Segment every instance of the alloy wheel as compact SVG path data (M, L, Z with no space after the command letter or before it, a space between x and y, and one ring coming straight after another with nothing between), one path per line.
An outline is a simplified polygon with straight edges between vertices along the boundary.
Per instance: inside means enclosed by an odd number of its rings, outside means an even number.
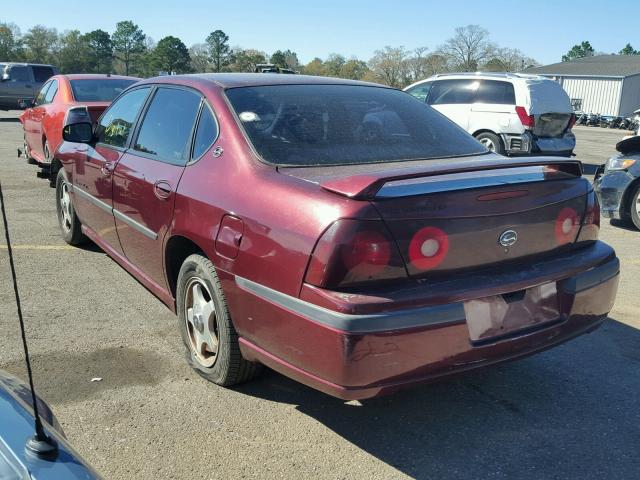
M494 143L491 139L487 138L483 138L479 140L481 144L485 146L489 151L494 152L496 151L496 147Z
M61 218L61 225L63 229L67 232L71 230L72 226L71 199L69 193L69 188L67 182L62 182L60 189L59 199Z
M216 363L219 346L219 338L215 304L211 293L204 280L194 277L189 280L185 290L184 312L190 347L196 359L201 366L209 368Z

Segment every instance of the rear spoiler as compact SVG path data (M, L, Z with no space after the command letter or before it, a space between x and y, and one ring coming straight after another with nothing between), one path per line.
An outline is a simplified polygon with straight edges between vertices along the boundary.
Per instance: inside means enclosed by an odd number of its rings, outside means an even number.
M455 160L416 167L402 168L327 179L320 182L320 186L326 190L350 198L360 200L371 200L387 182L435 176L456 173L537 166L550 166L556 171L562 172L577 177L581 177L583 172L581 161L554 157L502 158L497 157L479 161L478 159L457 161Z

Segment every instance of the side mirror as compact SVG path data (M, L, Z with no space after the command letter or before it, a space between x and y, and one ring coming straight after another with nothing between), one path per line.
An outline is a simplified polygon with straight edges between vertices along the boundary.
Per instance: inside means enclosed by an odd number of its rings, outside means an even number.
M76 107L68 109L63 125L62 136L64 141L76 143L91 143L93 140L93 125L90 116L86 107Z
M11 78L9 73L3 73L1 79L4 83L4 81L9 81Z

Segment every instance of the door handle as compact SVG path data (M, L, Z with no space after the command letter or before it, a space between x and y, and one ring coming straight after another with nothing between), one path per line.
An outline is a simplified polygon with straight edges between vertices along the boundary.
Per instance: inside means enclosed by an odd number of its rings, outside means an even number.
M154 193L158 198L163 200L168 199L172 192L172 187L167 181L163 180L158 180L160 181L155 182L153 189Z
M114 166L113 162L108 162L104 164L103 164L100 170L103 176L110 176L113 170Z

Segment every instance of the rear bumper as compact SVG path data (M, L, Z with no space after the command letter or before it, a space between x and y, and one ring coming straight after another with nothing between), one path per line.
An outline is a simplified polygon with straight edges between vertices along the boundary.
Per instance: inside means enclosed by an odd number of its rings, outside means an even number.
M570 156L576 145L575 135L571 132L566 133L560 137L547 138L537 137L527 130L522 134L502 134L502 139L505 146L506 153L510 155L549 155Z
M571 260L567 257L533 264L530 272L503 272L490 279L480 278L459 291L452 281L442 287L443 295L435 288L421 286L422 298L417 298L414 292L390 299L394 292L384 297L373 295L345 295L303 288L303 299L291 297L238 277L234 281L238 293L230 303L236 326L241 336L241 351L247 359L260 362L307 385L342 399L363 399L391 392L410 385L525 356L554 346L599 326L612 307L618 284L619 263L612 249L599 241L573 256L573 264L563 276L553 265L569 266ZM463 301L515 291L541 283L556 283L560 316L553 321L520 330L506 336L490 338L478 343L471 342Z
M602 216L607 218L618 219L622 219L622 211L624 208L623 201L625 193L630 184L636 179L625 170L609 172L594 179L594 189L598 197L600 203Z

